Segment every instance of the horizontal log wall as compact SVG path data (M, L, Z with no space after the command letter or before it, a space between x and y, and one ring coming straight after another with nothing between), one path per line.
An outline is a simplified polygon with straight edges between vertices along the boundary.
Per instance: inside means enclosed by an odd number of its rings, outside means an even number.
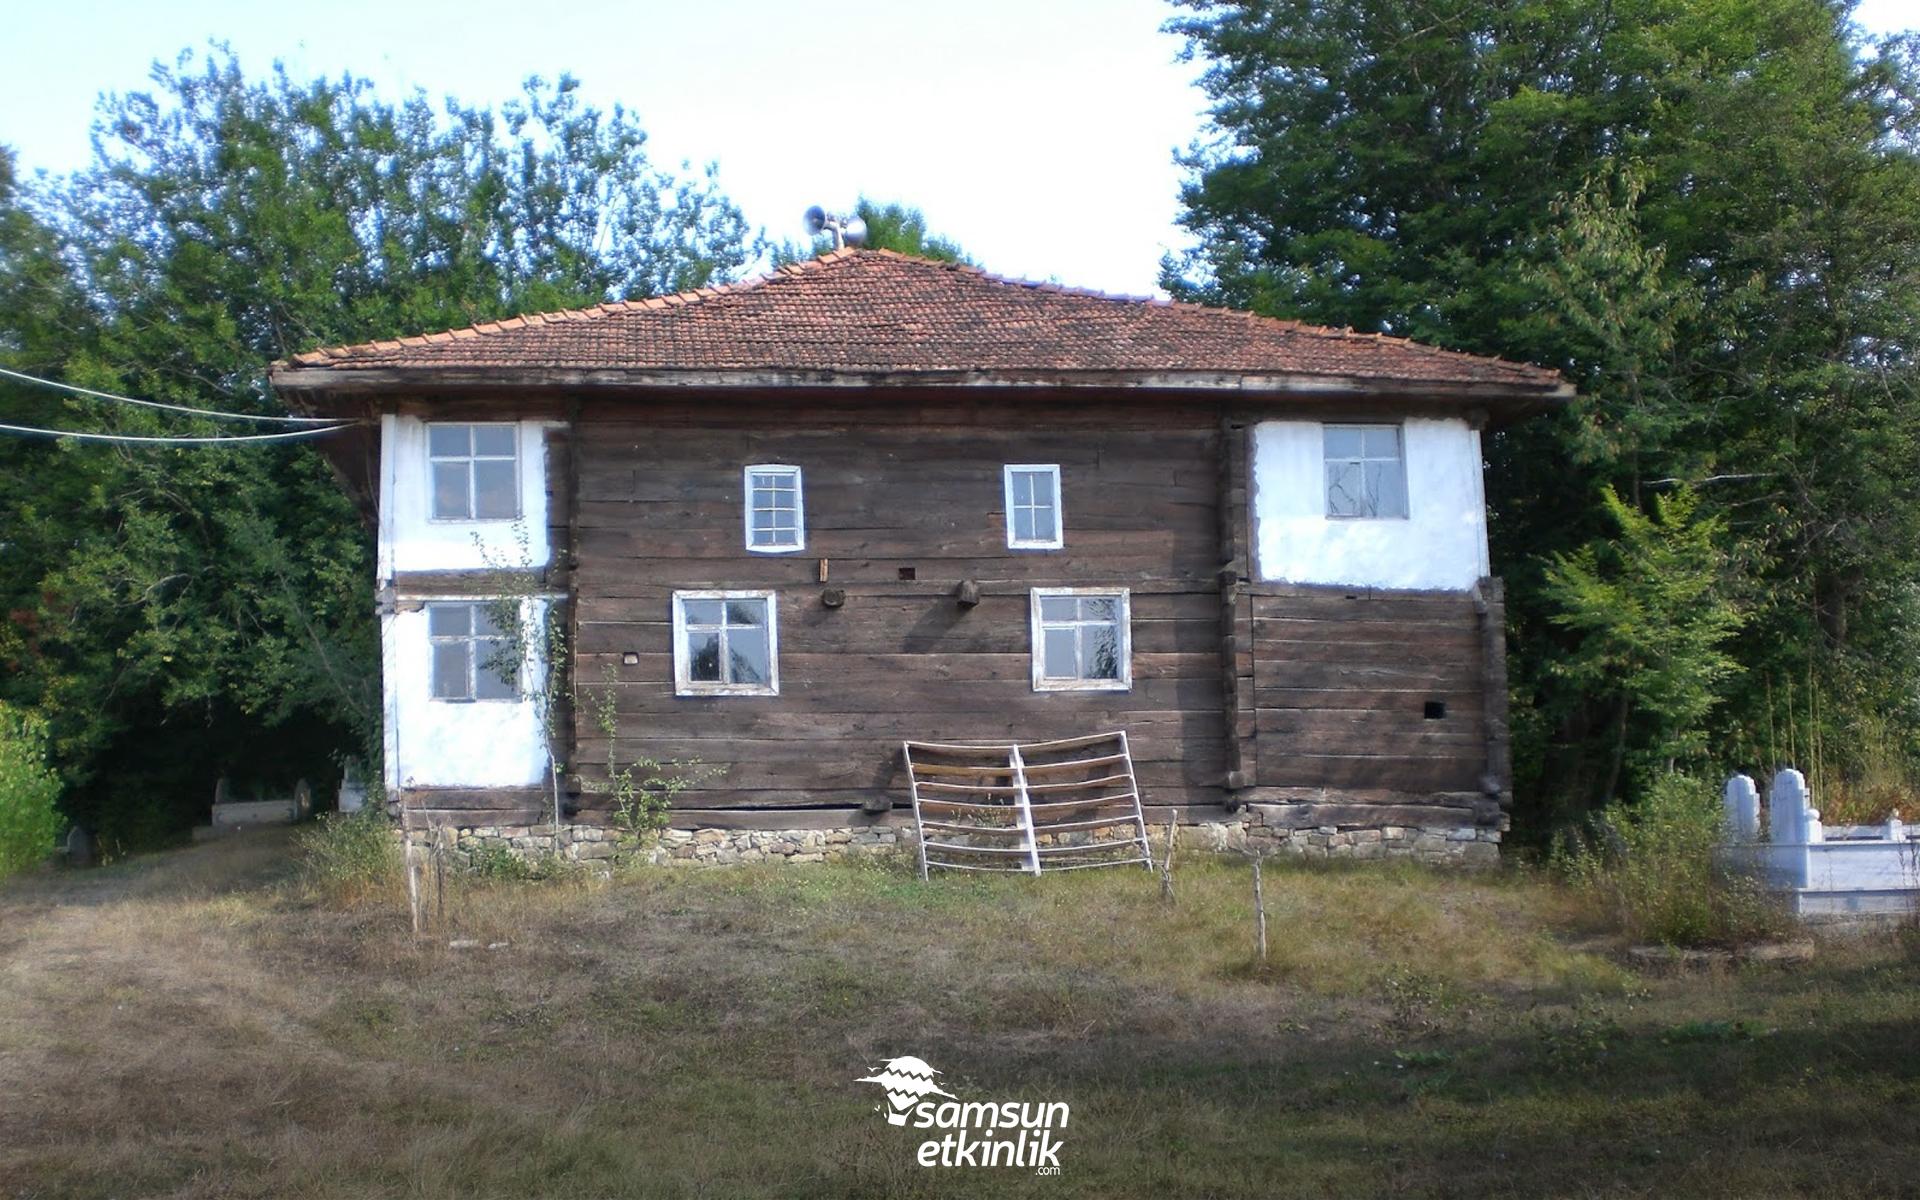
M1489 770L1488 658L1475 598L1468 594L1373 593L1252 586L1258 787L1262 789L1329 789L1394 793L1423 797L1482 793ZM1444 705L1444 716L1428 716L1428 704ZM1504 695L1495 698L1494 710L1504 712Z
M1124 727L1131 735L1141 787L1152 804L1221 804L1227 763L1218 630L1218 420L1212 407L1168 404L991 404L945 400L852 408L728 403L588 403L577 428L577 676L587 693L613 692L619 717L616 757L697 758L717 773L675 799L682 810L906 804L901 741L1035 740ZM779 697L675 697L670 596L678 588L772 587L779 593ZM1034 693L1030 683L1029 587L1064 585L1131 588L1134 687L1126 693ZM799 555L753 555L743 548L741 468L750 463L795 464L803 469L807 548ZM1060 463L1066 549L1049 552L1007 550L1001 468L1008 463ZM576 722L577 760L590 780L608 750L605 735L586 713ZM954 595L963 579L979 584L980 603L963 608ZM845 593L842 607L821 604L828 587ZM602 802L589 789L580 800L589 811Z

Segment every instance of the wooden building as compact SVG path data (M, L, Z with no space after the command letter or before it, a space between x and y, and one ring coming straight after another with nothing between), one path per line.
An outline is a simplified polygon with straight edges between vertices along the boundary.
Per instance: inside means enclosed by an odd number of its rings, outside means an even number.
M522 683L491 669L486 605L506 564L537 581L536 607L567 623L573 683L588 697L614 697L617 758L701 759L712 774L676 799L676 828L794 834L791 845L820 846L902 823L901 742L1032 740L1125 728L1147 805L1240 836L1335 852L1494 852L1509 791L1502 593L1488 566L1480 433L1567 399L1571 388L1551 370L1234 312L1080 292L877 251L842 251L739 285L304 354L275 366L272 382L296 409L364 421L330 447L340 474L378 528L388 790L412 824L538 838L555 836L547 754L561 763L561 841L591 844L607 815L590 779L608 751L597 702L564 711L550 739ZM699 839L713 854L771 843L731 832Z

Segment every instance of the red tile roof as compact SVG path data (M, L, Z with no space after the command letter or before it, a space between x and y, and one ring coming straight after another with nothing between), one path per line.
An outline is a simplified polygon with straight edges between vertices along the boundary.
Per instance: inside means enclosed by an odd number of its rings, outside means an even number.
M550 369L602 372L786 372L845 377L962 372L1028 378L1054 373L1151 377L1174 375L1322 376L1362 382L1481 386L1537 395L1567 391L1556 371L1404 341L1186 304L1121 297L996 277L975 269L873 250L844 250L780 269L762 278L659 298L606 304L583 310L525 316L443 333L316 350L275 365L280 386L324 386L301 378L302 369L320 369L331 375L373 370L419 373L423 380L443 371Z

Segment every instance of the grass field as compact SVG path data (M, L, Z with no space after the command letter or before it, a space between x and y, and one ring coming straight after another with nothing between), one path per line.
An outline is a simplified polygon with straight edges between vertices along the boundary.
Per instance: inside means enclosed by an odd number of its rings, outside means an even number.
M1247 867L1237 862L1188 861L1169 909L1144 873L1083 872L1040 880L914 879L904 870L866 866L635 872L608 883L473 884L450 895L444 929L417 941L392 896L324 902L295 879L288 838L272 833L0 886L0 1197L724 1197L1821 1196L1920 1195L1920 951L1909 933L1824 942L1813 964L1661 978L1631 972L1553 886L1516 872L1468 879L1403 867L1268 870L1272 960L1253 963ZM920 1168L913 1158L922 1133L886 1124L862 1075L903 1053L927 1059L959 1098L1070 1103L1058 1177L1010 1168Z

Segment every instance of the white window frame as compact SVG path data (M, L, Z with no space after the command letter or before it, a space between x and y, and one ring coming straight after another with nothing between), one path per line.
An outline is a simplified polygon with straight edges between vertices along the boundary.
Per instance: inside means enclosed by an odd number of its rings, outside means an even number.
M743 468L743 485L744 533L746 550L759 554L792 554L804 551L806 543L806 532L803 472L799 466L784 464L755 464ZM794 492L795 542L790 545L756 545L754 476L783 473L791 478Z
M1061 549L1064 545L1064 512L1062 504L1061 469L1058 464L1006 464L1003 468L1003 492L1007 547L1011 549ZM1051 539L1019 539L1016 535L1014 488L1013 481L1016 473L1045 473L1050 477L1052 506L1055 533Z
M777 591L770 590L675 590L672 595L673 652L675 677L675 695L681 696L777 696L779 692L779 663ZM757 599L766 602L769 677L766 684L747 684L694 680L690 678L691 660L688 644L688 627L684 603L689 600L727 600ZM723 671L725 662L723 637Z
M485 598L443 598L422 601L422 606L428 645L428 697L434 704L519 703L526 699L526 662L517 663L512 687L513 693L507 696L480 696L478 687L479 673L487 668L481 656L475 618L497 601ZM446 697L436 694L434 648L441 644L465 643L467 663L466 696ZM453 606L467 607L470 612L467 634L462 635L437 635L433 633L433 608ZM504 630L498 638L510 651L513 647L513 637Z
M1404 424L1388 422L1324 422L1321 428L1321 446L1322 468L1321 490L1326 519L1336 521L1409 520L1411 515L1412 499L1408 480L1407 459L1407 443ZM1405 511L1387 514L1346 514L1332 512L1326 470L1330 462L1326 450L1326 432L1332 428L1359 431L1392 431L1395 437L1397 452L1395 459L1390 460L1376 456L1342 457L1340 463L1360 463L1364 481L1365 464L1393 461L1398 465L1400 489Z
M1130 590L1124 587L1050 587L1030 589L1030 647L1032 686L1034 691L1130 691L1133 683L1132 664ZM1042 622L1042 599L1058 597L1084 597L1117 599L1118 605L1120 678L1116 679L1066 679L1045 676L1044 637L1043 630L1050 625L1059 628L1060 622ZM1074 626L1086 624L1075 620Z
M523 514L522 494L521 433L519 422L479 421L427 421L425 425L427 508L429 522L444 524L469 523L502 523L520 520ZM513 466L512 498L513 510L512 515L500 517L480 517L477 511L473 464L477 461L510 461ZM441 517L436 511L437 493L436 463L462 462L466 464L468 516ZM472 428L506 428L511 433L513 450L511 456L477 455L472 452ZM455 427L468 428L468 452L460 455L436 455L432 450L433 429Z

